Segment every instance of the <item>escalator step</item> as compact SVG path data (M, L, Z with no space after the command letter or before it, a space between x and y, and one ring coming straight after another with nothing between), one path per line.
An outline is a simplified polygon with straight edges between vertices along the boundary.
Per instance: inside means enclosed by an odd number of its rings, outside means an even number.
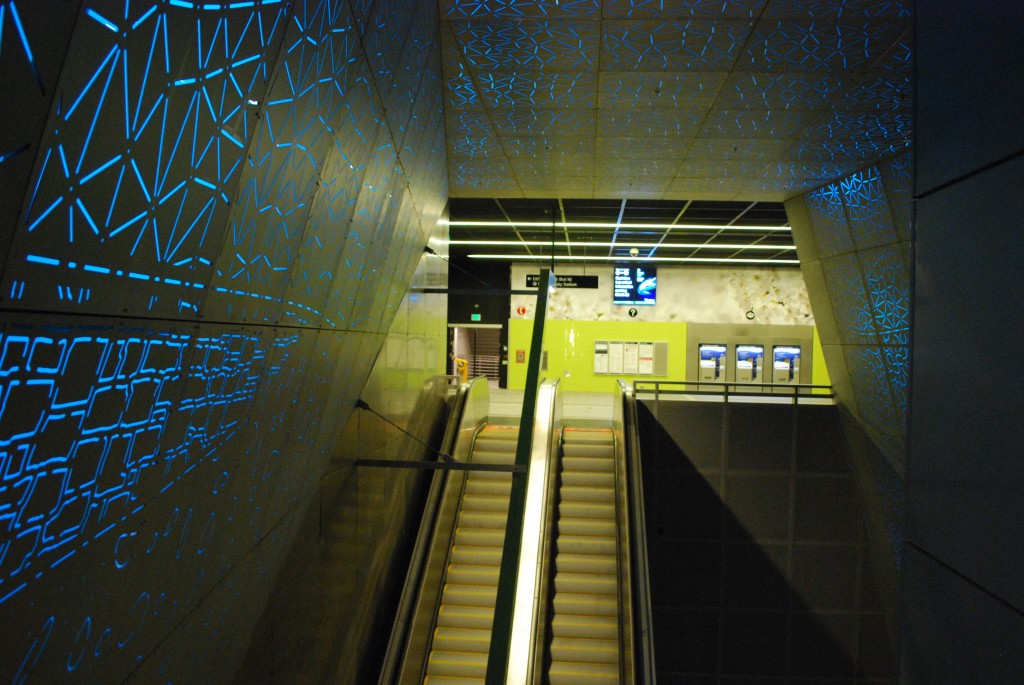
M504 527L499 529L489 528L472 528L460 527L456 529L454 544L479 547L494 547L501 548L504 542L505 534Z
M560 505L559 514L559 519L568 518L605 519L611 521L614 526L615 515L615 506L613 502L609 503L585 502L562 501Z
M444 652L459 652L488 653L491 637L491 630L457 627L439 627L435 629L432 645L432 649Z
M485 681L484 677L477 678L463 677L457 677L435 676L428 675L424 680L424 685L484 685Z
M466 565L453 563L449 565L446 578L446 582L451 585L488 586L493 585L497 587L499 566Z
M563 444L563 456L571 458L580 457L597 458L610 461L614 458L614 443L596 444L591 443L575 444L567 442Z
M558 572L562 572L586 574L604 574L614 576L617 572L617 558L613 555L578 554L564 553L560 551L556 559L555 565Z
M509 498L511 487L511 478L498 479L496 478L478 478L479 475L483 475L482 471L481 473L475 473L470 477L466 481L464 492L471 495L478 496L484 496L501 497L507 502Z
M462 512L471 511L475 512L480 511L507 512L509 504L509 497L498 497L487 495L481 495L465 494L462 500Z
M456 585L446 584L442 596L441 605L455 605L465 607L475 607L488 608L493 612L497 590L496 586L494 587Z
M607 640L584 638L576 638L556 637L552 639L550 650L552 661L565 662L604 663L618 663L618 639Z
M614 503L615 499L614 488L610 486L567 485L563 484L559 491L562 502L570 501L574 502L589 501L593 502Z
M503 512L483 511L462 511L459 516L458 525L465 528L476 528L499 529L503 532L506 526L507 520L507 513Z
M564 572L558 571L555 576L555 587L556 593L563 592L575 594L601 595L616 598L618 590L615 574L597 574Z
M496 567L500 564L502 553L502 548L494 546L473 546L458 544L458 539L453 547L450 559L451 563L465 565L492 566Z
M561 475L562 487L582 486L599 487L614 489L615 481L615 475L613 471L581 471L569 472L563 471Z
M472 463L495 464L512 464L515 460L515 456L514 452L491 450L487 450L475 449L472 454Z
M579 616L605 616L617 618L618 614L617 597L611 596L595 597L595 595L564 592L556 592L554 599L555 612L556 616L560 614Z
M552 685L616 685L619 681L619 664L595 663L559 662L551 662L548 681Z
M552 635L556 637L585 638L592 638L610 640L618 640L618 621L617 616L579 616L567 614L556 615L552 622Z
M480 629L490 630L493 624L494 611L492 607L483 607L448 605L442 605L439 611L438 626Z
M464 652L447 652L432 650L428 662L427 675L442 675L448 677L461 677L484 678L486 671L487 654Z
M586 457L574 456L576 457L564 456L562 462L563 472L588 471L608 472L613 474L614 470L614 460L608 459Z
M615 538L616 534L616 526L614 520L604 519L560 519L558 522L559 535L582 536L595 536L605 538Z
M560 532L556 542L558 554L615 555L617 549L615 536L600 537L591 535L571 535Z

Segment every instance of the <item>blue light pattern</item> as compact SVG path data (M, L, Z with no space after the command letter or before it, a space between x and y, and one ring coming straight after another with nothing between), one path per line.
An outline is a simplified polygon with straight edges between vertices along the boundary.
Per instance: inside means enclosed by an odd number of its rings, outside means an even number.
M851 237L858 251L897 241L880 175L876 167L871 167L841 180L840 184L848 214Z
M886 246L858 253L864 278L872 309L876 333L882 345L891 346L895 345L908 346L910 329L910 287L907 268L897 246Z
M601 59L601 69L611 71L643 71L666 72L684 70L726 71L732 67L750 31L751 22L727 20L711 21L694 19L683 21L605 21Z
M452 22L451 27L466 59L473 68L482 72L501 71L512 69L580 72L597 69L598 21L582 21L566 22L528 19L523 21L465 22Z
M841 343L848 345L877 344L874 316L859 264L855 254L846 254L822 259L822 266L832 302L833 311Z
M822 258L848 252L854 248L846 221L842 195L840 189L839 183L829 183L807 194L805 201L818 253Z
M866 67L881 57L899 35L901 25L891 22L829 23L823 26L809 21L764 21L758 23L744 49L744 54L737 66L744 70L771 71L817 71L840 72Z
M599 16L601 11L601 0L444 0L441 4L445 19L468 19L493 17L503 19L518 19L543 17L554 18L583 18Z
M86 0L77 7L0 0L4 93L24 93L24 104L0 137L0 169L13 219L1 290L6 310L0 333L0 621L8 628L0 678L5 682L185 682L191 667L178 633L192 631L189 650L218 658L202 678L229 680L307 499L333 450L448 196L438 18L427 6L409 14L406 2L315 0L108 2Z

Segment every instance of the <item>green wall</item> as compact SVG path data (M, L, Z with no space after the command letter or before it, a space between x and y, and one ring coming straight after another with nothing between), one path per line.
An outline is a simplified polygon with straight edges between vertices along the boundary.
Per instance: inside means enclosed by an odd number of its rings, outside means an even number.
M594 344L596 340L611 341L668 342L668 376L632 376L628 380L682 380L686 378L687 362L686 348L687 336L687 323L678 322L590 321L549 320L545 324L544 348L548 351L548 370L540 375L546 378L561 377L564 391L591 392L612 392L618 378L628 379L625 375L597 374L593 372ZM509 321L509 352L508 385L509 389L524 389L527 363L517 363L517 351L522 350L528 360L533 320L513 319ZM814 362L811 382L817 385L830 385L830 378L825 363L816 327L813 338L813 356Z
M610 392L614 390L616 379L628 377L621 375L593 373L595 341L668 342L668 376L637 375L627 378L645 380L680 380L686 377L686 323L670 322L594 321L548 320L545 324L544 347L548 352L548 370L540 375L547 378L561 377L564 391L591 392ZM527 363L517 363L517 350L524 350L528 360L533 320L513 319L509 321L509 354L508 387L512 389L524 389Z

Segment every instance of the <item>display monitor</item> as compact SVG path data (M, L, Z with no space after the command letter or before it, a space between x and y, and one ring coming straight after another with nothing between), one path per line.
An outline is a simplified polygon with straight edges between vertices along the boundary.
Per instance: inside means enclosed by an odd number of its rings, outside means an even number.
M644 265L629 265L616 265L613 270L613 305L656 305L656 291L657 285L656 268Z
M782 345L774 345L773 350L773 383L793 384L800 382L800 364L801 350L800 346Z
M751 344L736 345L736 380L742 383L761 382L760 376L763 366L764 346Z

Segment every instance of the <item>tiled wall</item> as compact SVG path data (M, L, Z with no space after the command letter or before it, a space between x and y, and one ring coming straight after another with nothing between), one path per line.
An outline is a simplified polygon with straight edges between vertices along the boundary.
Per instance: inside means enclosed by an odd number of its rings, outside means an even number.
M4 625L0 680L16 682L227 683L233 676L284 556L374 364L447 198L436 8L426 3L325 0L220 2L0 1L0 90L5 124L0 132L0 386L0 624ZM431 369L434 361L419 360L403 368Z
M887 611L877 587L862 514L838 413L835 407L677 402L645 403L640 409L646 513L654 618L655 656L659 683L739 684L744 683L871 683L894 685L897 675L896 652L886 624Z
M907 154L881 162L787 202L786 206L825 355L838 399L859 421L899 474L904 474L905 461L910 332L910 230L911 158Z
M1020 40L1024 16L1016 2L995 2L976 7L944 0L916 3L916 105L918 137L915 148L915 256L913 382L908 473L908 517L904 588L903 683L945 685L968 682L1018 683L1024 668L1024 586L1021 582L1024 471L1020 456L1024 425L1020 419L1021 392L1012 358L1024 332L1016 307L1021 295L1020 265L1024 259L1021 225L1024 212L1024 131L1018 115L1024 106L1024 90L1008 86L1024 69L1024 52Z

